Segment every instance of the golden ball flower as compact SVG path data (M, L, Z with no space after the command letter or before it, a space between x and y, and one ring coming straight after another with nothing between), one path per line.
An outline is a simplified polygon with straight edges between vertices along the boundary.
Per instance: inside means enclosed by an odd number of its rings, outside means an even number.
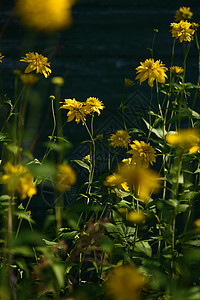
M73 5L76 2L72 0L33 0L17 0L15 8L15 11L21 22L25 27L46 33L50 33L56 31L65 29L69 27L72 23L72 14L71 10Z
M139 300L141 291L146 285L147 284L146 279L134 265L125 265L123 266L115 267L108 278L105 282L106 293L114 300Z
M136 140L132 142L134 143L132 144L130 144L130 146L132 150L130 150L126 153L132 154L132 163L134 163L138 166L145 167L143 168L149 167L149 162L152 166L155 161L156 163L156 156L155 151L153 147L147 144L143 141L140 142Z
M36 52L30 52L26 54L26 56L21 58L20 61L28 63L28 65L26 69L25 68L25 73L29 73L35 70L36 70L36 73L40 73L44 75L46 79L50 75L51 71L50 67L50 63L48 62L48 58L43 56L44 55L39 54Z
M127 148L130 142L131 142L131 138L127 131L123 130L119 130L117 131L116 132L116 133L111 135L109 139L110 145L114 147L114 148L118 147Z
M56 76L58 77L53 77L51 80L52 84L59 86L62 86L64 83L64 79L62 77Z
M129 212L128 212L127 216L127 220L132 223L138 224L142 224L144 223L146 219L146 215L141 211L131 211Z
M69 165L65 164L61 164L57 166L58 171L56 175L55 184L56 189L60 192L63 192L70 189L74 184L75 186L76 180L76 174L72 167Z
M138 74L135 79L140 81L140 86L141 84L141 83L148 79L148 83L150 87L153 87L153 84L156 79L159 83L165 83L167 77L166 72L168 70L162 62L163 61L159 60L154 61L154 59L149 58L151 59L147 59L143 62L140 62L140 66L136 68L136 73Z
M176 38L174 39L180 39L178 40L182 43L183 41L188 42L190 42L192 39L195 32L195 30L190 28L193 25L190 22L181 20L179 23L175 23L175 22L170 24L170 28L171 27L173 28L170 30L172 33L172 37Z
M0 62L1 64L2 60L4 57L0 51Z

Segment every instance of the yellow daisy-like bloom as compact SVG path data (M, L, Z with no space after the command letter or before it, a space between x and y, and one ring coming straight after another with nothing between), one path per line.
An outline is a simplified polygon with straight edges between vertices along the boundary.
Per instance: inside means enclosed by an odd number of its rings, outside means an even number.
M170 26L173 29L169 30L172 32L172 37L176 38L177 40L178 38L181 43L184 41L189 42L193 39L192 38L193 34L194 36L195 30L190 28L193 25L187 21L181 21L178 23L171 23Z
M186 7L182 6L184 7L180 7L178 11L177 9L175 16L174 15L175 21L176 22L180 22L178 21L184 20L182 21L188 20L192 18L193 14L190 10L190 7Z
M166 77L167 79L166 71L168 70L163 63L159 60L154 61L154 59L149 58L151 59L147 59L143 62L140 62L140 66L136 68L136 73L138 74L135 79L140 81L140 86L142 82L148 79L148 83L150 87L153 87L153 84L156 79L159 83L165 83Z
M146 215L141 211L130 211L129 213L128 211L127 217L126 217L129 222L137 224L141 224L145 222L146 218Z
M131 142L131 138L127 131L123 130L119 130L117 131L116 132L116 133L111 135L109 139L110 145L114 147L114 148L118 147L127 148L130 142Z
M6 187L8 191L14 193L16 190L19 194L21 199L23 200L27 198L27 197L31 197L37 193L36 187L35 186L33 182L33 177L31 173L30 173L28 169L21 165L16 165L14 166L9 162L3 167L4 171L4 175L2 175L1 180L2 182L6 184Z
M30 85L30 86L37 82L40 78L36 75L34 74L21 74L20 77L21 80L24 85Z
M174 66L170 67L170 72L174 74L182 74L184 70L182 67L178 66Z
M103 110L105 107L102 102L98 98L94 97L91 97L87 98L87 99L85 103L85 110L87 114L88 114L92 113L97 112L98 115L100 115L100 110Z
M60 192L63 192L70 189L76 182L76 174L72 167L66 164L61 164L57 166L58 170L57 174L56 175L55 185L56 189Z
M106 293L114 300L139 300L140 298L140 293L142 289L146 286L146 280L145 278L134 265L126 265L114 268L107 280L105 281Z
M4 57L0 51L0 62L1 64L2 60Z
M86 119L85 116L86 112L85 111L85 107L84 107L82 102L76 101L74 97L73 99L64 99L65 102L59 102L61 103L65 103L59 108L62 109L67 109L70 111L67 114L68 118L67 122L71 122L75 117L75 120L78 124L81 120L83 123L83 125Z
M72 21L72 15L71 10L72 6L76 1L68 0L17 0L15 8L15 12L19 17L23 25L29 28L46 33L49 33L67 28L71 25Z
M185 129L178 131L179 132L168 133L165 138L167 143L173 146L182 148L184 151L185 152L196 153L200 148L200 133L198 130L194 129Z
M192 27L191 25L192 29L197 30L199 28L199 24L194 22L192 22Z
M149 162L152 166L156 160L156 156L155 151L153 147L147 144L143 141L140 142L136 140L129 146L133 149L126 152L132 154L132 163L134 163L138 166L144 167L145 168L149 167Z
M46 79L50 74L51 73L50 64L48 61L48 58L43 56L44 55L39 54L36 52L30 52L26 54L26 57L22 57L20 60L20 61L28 63L28 65L26 69L25 68L25 73L29 73L35 70L36 70L36 73L40 73L44 75Z

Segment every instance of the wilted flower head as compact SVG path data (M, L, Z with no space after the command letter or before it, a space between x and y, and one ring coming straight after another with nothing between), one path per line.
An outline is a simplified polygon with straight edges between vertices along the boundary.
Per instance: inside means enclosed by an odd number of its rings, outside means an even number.
M129 146L133 149L126 152L132 154L132 163L134 163L138 166L147 167L149 167L149 162L152 166L156 160L156 156L155 151L153 147L147 144L143 141L140 142L136 140L132 142L134 143Z
M40 73L44 75L46 79L50 74L51 73L50 64L48 61L48 58L43 56L44 55L39 54L36 52L30 52L26 54L26 56L21 58L20 61L28 63L28 65L26 69L25 68L25 73L29 73L35 70L36 70L36 73Z
M192 27L191 25L192 29L197 30L199 28L199 24L194 22L192 22Z
M4 57L0 51L0 62L1 64L2 60Z
M127 131L123 130L117 130L115 134L111 134L111 135L109 139L110 145L114 147L114 148L118 147L127 148L130 142L131 142L131 138Z
M123 266L115 267L111 273L109 278L105 282L106 289L106 293L114 300L139 300L140 298L140 294L141 290L145 287L146 283L146 279L145 278L134 265L125 265Z
M174 74L182 74L184 70L182 67L178 66L174 66L170 67L170 72Z
M51 33L51 32L64 29L70 26L72 22L72 17L71 8L75 1L71 0L17 0L15 8L15 12L19 17L23 25L29 28L47 33Z
M196 153L200 148L200 133L198 130L191 128L193 129L186 129L180 130L177 132L172 132L167 134L165 138L167 143L173 146L182 148L184 152Z
M140 62L140 66L136 68L136 73L138 74L135 79L140 81L140 84L144 81L148 79L148 83L150 87L153 87L154 80L156 80L160 83L165 83L166 77L167 79L166 71L168 70L163 63L159 60L154 61L154 59L149 58L151 59L147 59L143 62Z
M40 78L36 75L34 74L21 74L20 77L21 80L24 85L30 85L30 86L37 82Z
M25 167L20 164L16 165L13 165L9 162L3 166L4 174L1 178L1 181L6 184L6 189L7 187L8 192L12 192L14 193L15 191L19 193L21 199L23 200L27 198L27 197L31 197L37 193L36 187L35 186L33 182L33 177L29 170Z
M190 7L186 7L182 6L184 7L180 7L178 11L177 9L175 16L174 15L175 21L176 22L180 22L178 21L184 20L182 21L188 20L192 18L193 14L190 10Z
M75 172L70 165L65 164L61 164L57 166L58 171L56 175L55 186L58 191L63 192L70 189L76 182L76 174Z
M98 115L100 115L100 110L103 110L105 106L103 105L102 100L101 102L98 98L94 97L91 97L87 98L87 99L85 103L85 108L86 114L90 114L91 113L97 112Z
M187 21L181 21L178 23L171 23L169 26L173 28L170 30L172 33L172 37L176 38L174 39L180 39L178 40L182 43L183 41L190 42L192 39L193 34L194 36L195 30L190 28L193 25Z
M74 97L73 99L64 99L65 102L59 102L61 103L65 103L59 108L62 109L66 109L70 111L67 114L68 118L67 122L71 122L75 117L75 120L78 124L81 120L84 124L85 118L85 109L82 102L76 101Z

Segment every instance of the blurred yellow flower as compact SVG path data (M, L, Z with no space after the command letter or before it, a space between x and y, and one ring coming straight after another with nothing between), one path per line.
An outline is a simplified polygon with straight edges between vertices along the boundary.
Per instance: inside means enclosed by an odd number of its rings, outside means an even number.
M182 74L184 70L182 67L178 66L174 66L170 67L170 72L174 74Z
M115 187L123 189L128 192L130 191L134 191L136 193L140 200L145 201L143 202L148 202L149 199L152 193L156 193L158 190L160 186L158 174L154 171L146 168L137 167L137 166L133 164L127 165L129 164L121 164L117 172L112 175L107 176L107 177L104 183L106 186Z
M48 58L43 56L44 55L39 54L36 52L30 52L26 54L26 56L21 58L20 61L28 63L28 65L26 69L25 68L25 73L29 73L35 70L36 70L36 73L40 73L44 75L46 79L50 74L51 73L50 64L48 61Z
M151 59L147 59L143 62L140 62L140 66L136 68L136 73L138 74L135 79L140 81L140 84L144 81L148 79L148 83L150 87L153 87L154 80L156 80L160 83L165 83L166 77L167 79L166 71L168 70L163 63L159 60L154 61L154 59L149 58Z
M181 21L178 23L171 23L169 26L173 28L170 30L172 33L172 37L176 38L174 39L180 39L178 40L182 43L183 41L190 42L192 39L193 34L194 36L195 30L190 28L192 24L187 21Z
M145 288L146 284L147 284L146 279L139 271L134 265L125 265L123 266L115 267L108 278L105 282L106 292L113 300L139 300L140 298L140 293L143 288Z
M127 131L123 130L119 130L117 131L116 132L116 133L111 135L109 139L110 145L114 147L114 148L118 147L127 148L130 142L131 142L131 138Z
M199 24L194 22L192 22L192 27L191 25L192 29L197 30L199 26Z
M37 193L36 187L35 186L33 182L33 177L31 173L30 173L28 169L20 164L14 166L9 162L3 166L4 174L1 178L1 181L6 184L6 187L8 191L14 193L16 190L19 194L21 199L23 200L27 198L27 197L31 197Z
M104 108L104 104L103 106L102 100L101 102L98 98L94 97L91 97L87 98L87 99L85 103L85 108L86 114L88 114L92 113L97 112L98 115L100 115L100 110L103 110Z
M20 77L21 80L24 85L30 85L30 86L37 82L40 78L36 75L34 74L21 74Z
M134 143L129 146L133 149L131 150L130 150L126 153L132 154L132 163L134 163L138 166L146 168L147 167L149 167L149 162L152 166L154 161L155 163L156 161L156 156L155 151L153 147L147 144L143 141L140 142L136 140L132 142Z
M54 85L61 86L64 84L64 79L62 77L56 76L58 77L53 77L51 80L51 81Z
M86 120L85 115L85 109L82 102L76 101L74 97L73 99L64 99L65 102L59 102L61 103L65 103L59 108L62 109L67 109L70 111L67 114L68 118L67 122L71 122L75 117L75 120L78 124L81 120L82 121L84 125L84 121Z
M193 129L184 129L177 132L168 133L165 138L167 143L173 146L183 148L184 152L196 153L200 148L200 133L198 130L191 128Z
M192 18L193 14L190 10L190 7L188 7L182 6L184 7L180 7L178 11L177 9L175 16L174 15L175 21L176 22L180 22L178 21L184 20L182 21L188 20Z
M61 164L57 166L58 170L57 174L56 175L55 185L56 189L60 192L63 192L70 189L76 182L76 174L72 167L66 164Z
M128 212L127 216L127 220L132 223L139 224L140 224L144 223L146 219L146 215L141 211L131 211L129 212Z
M17 0L15 8L16 13L20 19L23 25L29 28L46 33L50 33L54 31L61 30L67 28L71 25L72 21L72 13L71 11L72 5L76 2L72 0Z
M84 156L82 159L83 162L89 163L91 161L91 157L89 153L88 155Z
M0 51L0 62L1 64L2 60L4 57Z

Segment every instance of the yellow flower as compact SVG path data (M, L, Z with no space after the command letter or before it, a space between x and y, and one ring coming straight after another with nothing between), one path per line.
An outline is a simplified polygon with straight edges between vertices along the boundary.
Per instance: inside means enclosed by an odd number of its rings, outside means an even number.
M174 74L182 74L184 70L182 67L178 66L174 66L170 67L170 72Z
M176 38L177 39L182 43L183 41L190 42L192 38L192 36L195 32L195 30L190 28L192 24L187 21L181 21L178 23L172 23L169 25L173 28L170 30L172 33L172 37Z
M144 223L146 219L146 215L143 212L139 211L132 211L128 212L127 216L127 220L132 223L139 224L140 224Z
M58 170L58 171L56 175L55 185L56 189L60 192L63 192L70 189L76 182L76 174L72 167L66 164L61 164L57 166Z
M104 108L104 104L103 106L102 100L101 102L98 98L94 97L90 97L88 98L87 99L85 103L85 109L87 114L88 114L92 113L97 112L99 116L101 114L100 110L103 110Z
M30 86L37 82L39 79L39 77L37 75L33 74L21 74L20 77L21 80L24 85L30 85Z
M153 87L154 80L156 80L160 83L165 83L166 77L168 76L164 73L168 70L163 63L159 60L156 60L154 63L154 59L153 59L149 58L151 59L147 59L143 62L140 62L140 66L136 68L137 74L138 74L135 79L139 79L141 85L142 82L148 79L148 83L150 87Z
M75 117L75 120L78 124L81 120L82 121L84 125L85 117L85 109L82 102L76 101L74 97L73 99L64 99L65 102L59 102L61 103L65 103L59 108L62 109L67 109L70 111L67 114L68 118L67 122L71 122Z
M152 193L156 193L158 190L160 185L158 176L156 172L152 170L145 168L137 167L137 166L133 164L127 165L129 164L121 164L117 172L112 175L107 176L107 177L104 183L107 186L120 188L125 190L126 191L134 191L138 195L139 199L147 203Z
M139 300L140 298L140 293L142 289L146 286L146 280L145 278L134 265L125 265L123 266L115 267L108 278L105 282L106 292L113 300Z
M149 162L152 166L156 160L156 156L154 148L151 146L142 141L140 142L136 140L129 146L133 149L126 152L132 154L132 163L136 163L137 166L141 166L145 168L148 167L149 167Z
M124 82L125 80L125 87L131 87L135 84L134 83L131 79L125 78Z
M61 86L64 84L64 79L62 77L56 76L58 77L53 77L51 80L51 81L54 85Z
M35 186L33 182L33 177L31 173L30 173L28 169L21 165L17 165L13 166L9 161L8 163L4 165L3 169L5 174L1 176L1 181L6 184L7 190L14 193L16 190L20 195L20 197L22 200L28 197L31 197L37 193L36 187Z
M184 7L180 7L178 11L177 9L175 16L174 15L175 21L176 22L180 22L178 21L184 20L182 21L188 20L192 18L193 14L190 10L190 7L186 7L182 6Z
M200 133L198 130L194 129L185 129L178 131L179 132L168 133L165 138L167 143L173 146L183 148L184 152L196 153L200 148Z
M70 26L72 22L72 15L71 10L72 6L76 1L68 0L17 0L15 8L15 12L19 17L23 25L29 28L46 33L51 33L51 32L64 29Z
M36 73L40 73L42 74L47 78L51 72L50 65L49 61L48 63L48 58L43 56L44 55L39 54L36 52L30 52L26 54L26 57L22 57L20 60L20 61L25 62L29 64L25 70L25 73L29 73L35 70L36 70Z
M130 143L131 139L130 141L131 138L127 131L123 130L120 130L116 131L116 133L111 135L109 139L110 144L115 148L118 147L127 148L129 143Z
M1 64L2 60L4 57L0 51L0 62Z

